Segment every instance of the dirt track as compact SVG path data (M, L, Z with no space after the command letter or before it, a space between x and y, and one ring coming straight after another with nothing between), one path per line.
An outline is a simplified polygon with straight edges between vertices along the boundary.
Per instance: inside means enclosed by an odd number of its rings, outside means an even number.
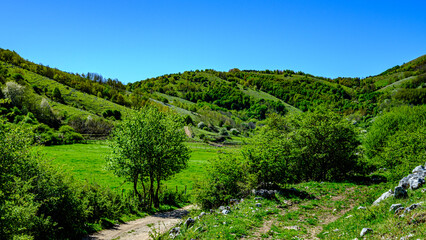
M84 238L84 240L109 240L113 239L128 240L136 240L149 239L149 232L151 232L153 227L163 233L176 224L190 211L187 211L195 206L191 205L180 209L169 212L159 213L154 215L139 219L126 223L118 225L111 229L107 229Z

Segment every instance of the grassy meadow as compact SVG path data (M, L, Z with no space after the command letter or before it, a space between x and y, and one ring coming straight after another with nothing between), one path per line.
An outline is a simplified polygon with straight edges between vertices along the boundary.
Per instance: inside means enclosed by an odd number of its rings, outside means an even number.
M108 141L91 141L87 144L60 145L44 147L44 151L48 157L52 159L53 164L58 166L65 171L71 172L77 180L93 182L103 186L109 187L115 191L121 191L121 189L131 189L132 185L124 181L126 179L115 176L111 171L106 169L106 163L105 158L109 153ZM187 192L190 193L192 191L194 183L206 173L206 165L209 160L216 157L222 152L232 152L237 148L219 148L200 143L187 143L192 152L187 168L174 176L164 184L169 189L174 189L183 190L187 185Z

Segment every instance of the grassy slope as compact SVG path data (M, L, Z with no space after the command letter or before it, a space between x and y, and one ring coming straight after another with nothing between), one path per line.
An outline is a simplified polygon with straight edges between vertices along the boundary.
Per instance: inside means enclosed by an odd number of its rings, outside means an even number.
M402 83L403 85L403 83L411 80L415 78L416 77L412 76L397 81L393 83L389 84L382 88L376 91L379 92L388 92L399 88Z
M7 63L9 74L19 73L23 75L24 79L28 81L32 85L36 85L42 89L45 87L51 92L56 87L60 90L63 97L68 106L59 103L53 104L54 109L58 111L66 111L72 115L80 115L77 113L82 113L82 115L87 115L87 113L101 115L103 111L110 109L111 110L119 110L125 118L132 111L130 109L112 102L86 93L81 92L57 82L56 81L21 68L8 64ZM72 107L73 104L79 108ZM85 110L82 110L83 106Z

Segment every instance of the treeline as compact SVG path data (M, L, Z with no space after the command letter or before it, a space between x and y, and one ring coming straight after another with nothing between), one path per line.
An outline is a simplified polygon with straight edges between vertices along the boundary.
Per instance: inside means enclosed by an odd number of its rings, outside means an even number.
M240 116L244 121L248 118L255 118L259 120L265 119L267 113L274 113L285 114L287 111L284 105L281 101L275 101L262 99L258 100L244 93L237 84L236 82L225 81L209 73L214 70L202 71L198 71L166 75L159 77L129 84L129 89L136 90L147 93L160 92L168 95L182 98L198 104L200 106L210 105L212 109L225 111L229 110L233 110L237 112L241 112ZM165 100L161 98L158 100Z

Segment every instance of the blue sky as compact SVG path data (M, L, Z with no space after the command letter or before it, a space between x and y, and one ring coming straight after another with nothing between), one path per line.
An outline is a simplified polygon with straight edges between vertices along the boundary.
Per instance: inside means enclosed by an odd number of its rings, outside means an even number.
M100 1L96 0L52 1L15 1L2 1L2 12L0 16L0 48L14 50L26 59L66 71L79 73L96 72L106 77L117 78L124 83L137 81L165 74L200 69L211 69L226 71L235 67L241 69L289 69L327 77L349 76L354 77L364 77L377 74L389 68L411 60L426 53L426 1L377 1L373 0L309 1L300 0L286 1L217 0L213 1L194 0L168 1L157 0L145 1Z

